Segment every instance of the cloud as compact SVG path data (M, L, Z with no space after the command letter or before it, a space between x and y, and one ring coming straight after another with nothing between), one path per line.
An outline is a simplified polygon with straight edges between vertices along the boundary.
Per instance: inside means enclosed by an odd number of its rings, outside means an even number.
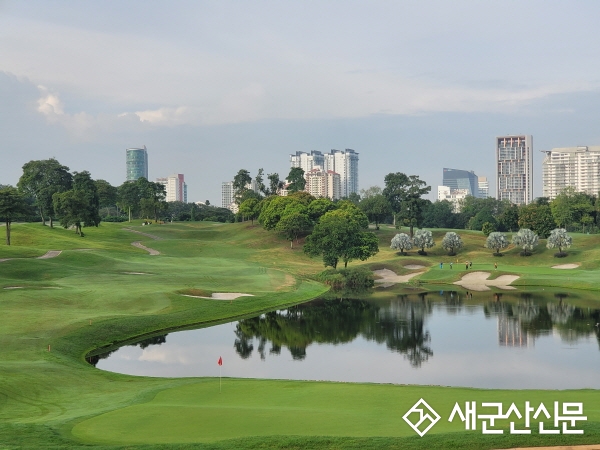
M39 85L38 87L40 91L42 96L38 99L38 106L37 110L46 116L51 120L55 118L55 116L64 114L63 106L57 95L50 93L46 87Z

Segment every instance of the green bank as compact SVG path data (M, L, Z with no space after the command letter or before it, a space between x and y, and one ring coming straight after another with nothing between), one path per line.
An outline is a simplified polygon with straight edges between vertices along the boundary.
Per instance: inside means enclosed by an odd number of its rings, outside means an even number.
M183 223L144 227L105 223L80 238L71 231L34 224L16 224L13 230L13 245L0 250L0 277L0 443L6 447L28 448L93 446L111 448L135 445L151 448L170 448L176 445L204 448L431 448L433 438L440 449L460 443L459 448L490 448L516 444L596 442L600 435L598 431L600 400L596 391L499 391L410 386L259 380L223 379L223 393L218 393L218 379L161 379L129 376L99 371L85 362L84 357L90 351L163 330L209 325L301 302L322 295L327 289L312 279L323 268L320 261L307 258L299 247L292 249L275 235L248 224ZM587 419L584 436L509 436L507 431L502 439L464 431L463 423L443 420L423 438L418 438L401 417L419 398L425 398L445 419L455 402L476 401L546 402L561 401L585 402ZM473 261L473 269L488 269L499 263L497 274L518 274L521 278L514 283L522 289L598 289L598 236L577 235L569 256L556 261L552 251L540 246L532 258L518 257L518 249L510 249L499 259L483 248L483 234L464 231L465 247L458 258ZM381 252L364 264L373 268L385 267L406 274L404 266L413 262L429 267L409 287L420 290L420 285L448 285L461 278L462 270L439 270L439 260L450 261L441 248L434 247L425 258L413 252L402 258L387 248L396 230L386 229L379 232ZM240 292L253 295L232 301L219 301L183 296L181 292ZM556 263L576 263L580 267L566 272L551 269ZM156 257L130 244L137 241L160 252ZM59 257L36 259L50 250L61 250ZM444 231L437 231L434 235L439 242Z

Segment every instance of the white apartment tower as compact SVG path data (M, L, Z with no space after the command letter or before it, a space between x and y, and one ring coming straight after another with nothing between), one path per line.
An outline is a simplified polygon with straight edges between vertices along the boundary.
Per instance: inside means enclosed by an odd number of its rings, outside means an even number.
M222 182L222 198L221 205L223 208L232 209L232 205L234 205L234 196L233 181L228 182Z
M600 146L581 146L577 147L555 148L550 151L545 151L546 156L543 161L542 166L543 196L553 199L563 190L567 187L572 187L578 192L584 192L591 195L597 195L600 190Z
M479 198L488 198L489 196L489 183L486 176L479 176L478 178L478 182Z
M509 136L496 137L496 184L497 194L496 196L498 200L508 200L515 205L529 204L533 198L533 144L531 135L513 135Z
M182 202L187 203L187 185L184 180L184 174L174 174L167 177L161 178L157 178L156 182L164 185L166 190L166 201L169 202L179 201Z
M341 197L347 197L352 193L358 193L359 189L358 164L358 153L351 149L339 150L332 149L329 154L323 154L318 151L311 151L311 154L297 151L295 155L290 155L291 167L300 167L307 173L318 167L325 172L331 171L340 175L341 191Z

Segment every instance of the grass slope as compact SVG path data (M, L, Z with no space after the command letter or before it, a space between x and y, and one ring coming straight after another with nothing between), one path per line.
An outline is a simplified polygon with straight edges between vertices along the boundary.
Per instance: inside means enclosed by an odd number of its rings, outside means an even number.
M286 242L254 225L193 223L133 228L158 236L158 240L125 230L124 224L103 224L97 229L87 229L83 240L70 231L33 224L14 225L12 247L0 246L0 258L17 258L0 263L0 445L27 448L94 446L107 449L139 443L144 448L174 448L175 442L190 448L421 448L433 438L416 439L400 416L421 396L441 413L458 401L490 401L501 398L513 401L563 399L570 401L586 400L586 436L506 436L505 444L598 442L600 417L597 391L492 391L426 387L252 380L225 380L223 394L219 395L213 379L160 379L128 376L100 371L83 362L86 352L134 337L176 327L215 323L304 301L324 293L325 288L309 278L322 269L320 261L307 259L298 248L290 249ZM482 233L460 232L466 245L459 258L473 260L474 269L487 267L498 259L501 273L517 273L523 277L515 284L599 289L597 236L576 236L569 256L558 263L579 262L582 268L566 272L549 268L555 261L551 251L541 247L532 258L519 258L517 250L509 250L504 258L495 258L483 247ZM435 270L444 252L437 246L428 256L399 257L386 247L396 230L380 231L381 253L363 265L389 267L400 273L408 272L402 266L412 261L433 267L419 278L426 283L448 284L459 278L460 270ZM462 431L458 424L441 423L432 429L437 448L487 448L499 446L497 438ZM255 295L230 302L195 299L177 294L186 288L210 292L243 292ZM130 245L135 240L162 253L156 257ZM64 250L56 259L35 259L49 250ZM436 240L440 242L444 232L435 231Z

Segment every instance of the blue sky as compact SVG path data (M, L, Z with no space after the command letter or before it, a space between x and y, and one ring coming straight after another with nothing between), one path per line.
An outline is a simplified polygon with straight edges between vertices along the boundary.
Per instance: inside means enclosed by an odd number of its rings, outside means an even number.
M89 170L94 178L103 178L118 186L125 178L125 147L148 146L150 179L175 173L185 173L190 200L220 204L220 182L229 180L241 168L288 174L290 152L352 148L360 153L360 188L383 184L385 174L398 171L419 175L435 189L441 182L443 167L472 170L494 181L494 136L503 134L532 133L534 141L535 195L541 195L541 150L574 145L599 145L600 35L596 32L600 3L591 1L300 1L170 1L0 1L0 184L15 184L26 161L54 157L73 170Z

